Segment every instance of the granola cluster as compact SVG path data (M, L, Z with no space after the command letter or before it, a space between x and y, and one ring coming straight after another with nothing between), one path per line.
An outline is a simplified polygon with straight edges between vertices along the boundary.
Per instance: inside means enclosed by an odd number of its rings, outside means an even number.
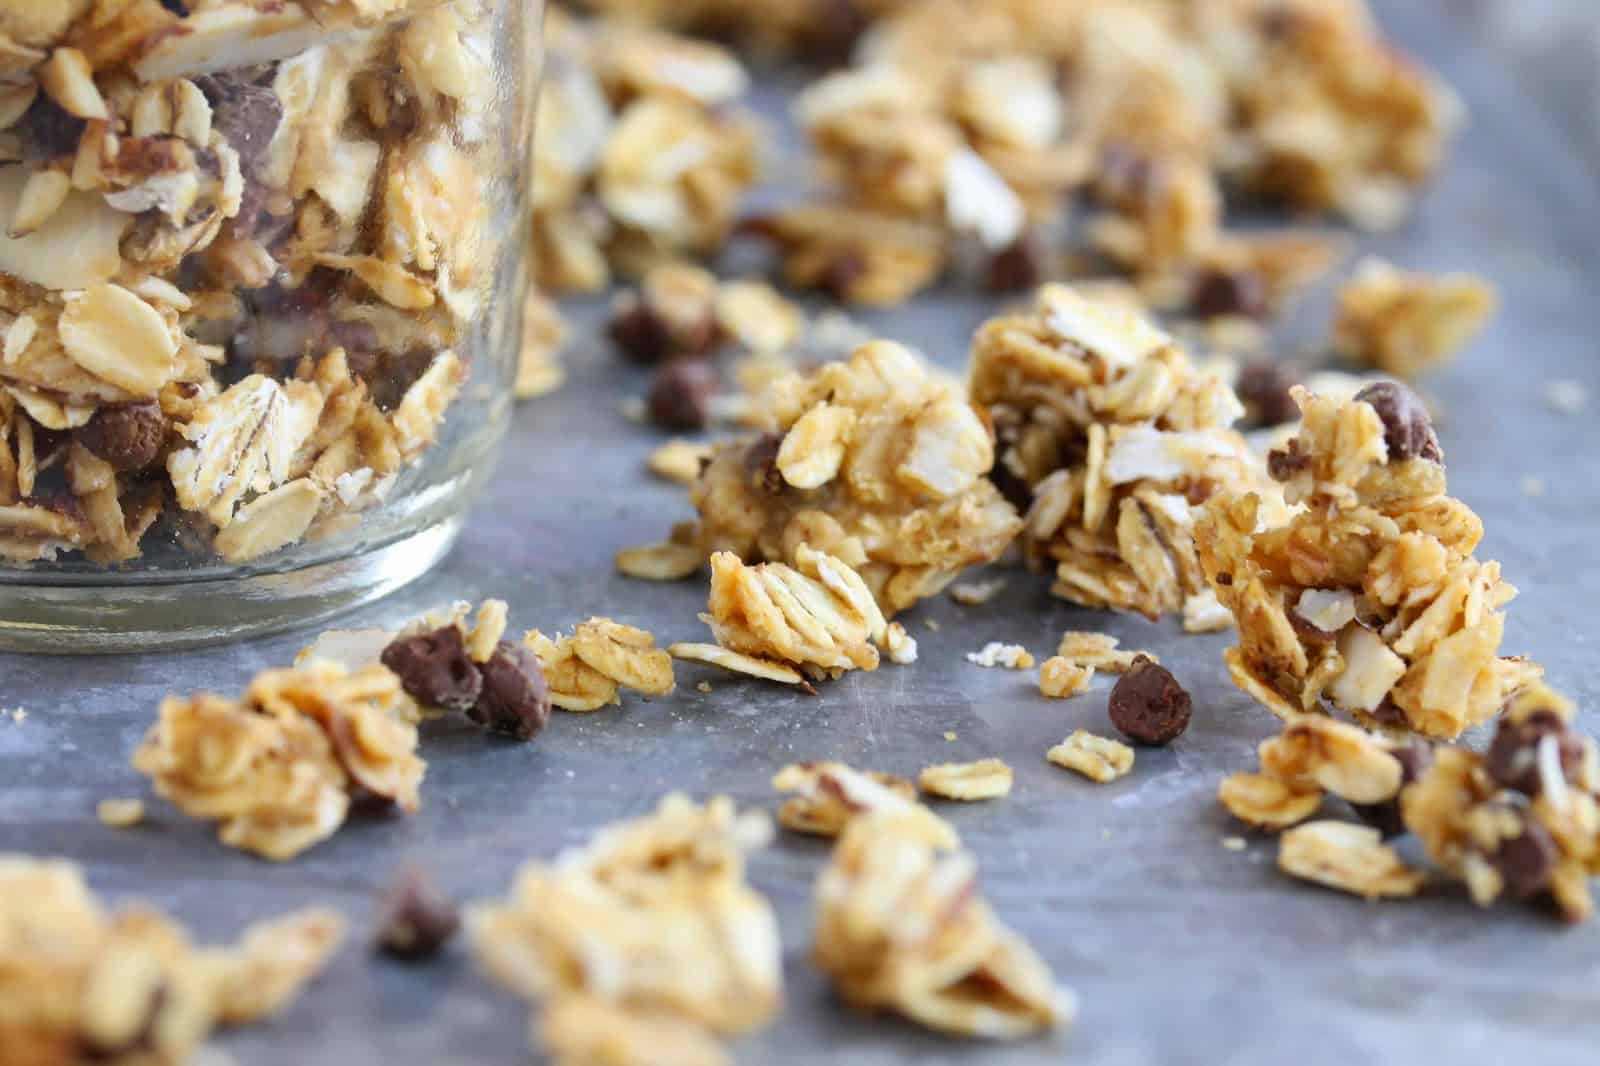
M167 697L157 719L132 757L133 767L151 778L157 792L193 817L218 821L221 842L273 860L288 860L334 834L347 817L353 797L370 794L409 812L419 808L419 787L427 765L416 753L415 707L395 675L379 665L352 672L328 660L315 659L299 667L267 671L255 679L240 700L204 693L191 698Z
M269 5L221 0L187 6L93 0L6 16L3 173L0 177L0 337L0 556L18 564L75 552L104 565L140 557L152 528L182 551L241 563L349 527L354 513L376 506L433 442L467 372L468 354L501 258L487 218L499 200L493 174L508 164L492 107L494 10L482 1Z
M1488 283L1473 275L1432 276L1400 270L1380 259L1368 259L1359 266L1354 276L1340 287L1333 341L1336 351L1357 362L1404 379L1412 379L1448 361L1482 329L1496 308L1496 293Z
M745 855L766 843L771 828L763 815L738 812L725 796L697 805L681 795L670 795L649 816L603 829L587 846L561 855L552 863L530 863L521 870L509 899L482 904L468 914L475 953L488 971L514 991L543 1005L542 1035L561 1062L635 1066L661 1062L724 1063L713 1034L732 1035L766 1025L782 1005L781 953L777 924L769 904L745 882ZM682 1059L668 1056L665 1048L684 1048Z
M1510 693L1540 677L1541 669L1527 660L1499 656L1505 621L1502 609L1516 594L1494 563L1473 556L1483 528L1472 509L1447 494L1443 456L1424 407L1403 385L1384 383L1368 386L1348 402L1295 390L1304 417L1298 434L1268 458L1269 467L1296 511L1285 523L1271 521L1257 492L1220 492L1206 505L1197 540L1204 572L1236 619L1240 642L1225 653L1233 681L1282 718L1317 709L1324 699L1368 725L1448 739L1493 716Z
M802 544L833 557L859 574L886 615L890 616L943 589L966 567L991 562L1003 552L1021 526L1016 514L986 477L995 459L989 428L958 387L903 346L879 340L859 347L848 361L829 363L810 374L789 373L764 391L758 416L763 433L719 444L691 493L701 520L677 538L706 552L727 551L750 563L767 560L797 563Z
M550 292L596 291L605 287L615 272L636 276L663 259L709 254L721 246L736 221L740 203L760 172L761 132L749 113L735 106L749 80L740 62L722 47L612 20L584 22L551 10L546 29L546 59L533 166L530 171L533 218L531 249L534 280Z
M666 650L655 648L655 638L650 632L603 617L592 618L575 626L572 635L548 637L535 628L523 640L538 659L554 705L569 712L588 712L619 703L619 688L627 688L648 696L668 695L676 688L672 659Z
M1196 368L1184 352L1134 309L1059 284L1040 289L1030 310L993 319L981 328L974 343L969 386L973 402L985 412L998 437L997 477L1031 502L1023 525L1023 546L1030 565L1054 567L1056 595L1086 606L1135 611L1152 618L1181 611L1191 602L1210 597L1197 555L1193 506L1222 489L1241 491L1270 485L1255 454L1230 426L1243 412L1230 386Z
M88 887L79 868L69 862L0 854L0 1048L13 1066L72 1066L105 1062L118 1066L180 1066L204 1045L214 1029L263 1020L286 1008L323 969L344 938L344 920L335 912L313 908L251 926L236 946L198 948L179 924L155 910L137 906L109 914Z
M772 778L773 789L789 796L778 808L777 820L784 828L811 835L836 838L855 817L891 809L904 819L922 822L921 834L941 847L954 848L960 845L955 829L917 801L917 786L906 777L879 771L861 771L839 762L813 761L787 765Z
M1056 985L1048 968L1022 939L999 922L978 890L975 859L930 830L927 821L898 810L880 810L853 818L845 827L816 886L817 920L812 959L831 976L847 1001L868 1009L891 1009L920 1024L951 1034L996 1039L1018 1039L1072 1020L1074 1009L1072 994Z
M1262 742L1259 749L1260 772L1231 774L1219 787L1218 800L1238 819L1259 828L1283 829L1310 818L1318 811L1326 793L1371 810L1374 815L1393 805L1403 785L1415 779L1426 757L1426 748L1388 742L1360 728L1321 715L1304 714L1287 721L1279 735Z

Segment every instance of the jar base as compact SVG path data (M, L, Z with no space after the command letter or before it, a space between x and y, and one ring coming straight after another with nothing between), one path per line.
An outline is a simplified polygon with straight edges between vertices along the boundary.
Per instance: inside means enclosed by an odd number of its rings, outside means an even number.
M316 622L381 598L424 575L449 552L462 528L464 516L458 512L407 536L362 553L282 573L151 583L0 584L0 650L52 654L95 654L181 649L264 635Z

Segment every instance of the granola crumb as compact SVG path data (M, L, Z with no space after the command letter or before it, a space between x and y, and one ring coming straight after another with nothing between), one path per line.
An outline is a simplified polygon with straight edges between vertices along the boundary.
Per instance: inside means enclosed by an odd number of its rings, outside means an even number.
M713 686L709 681L701 680L695 686L698 692L709 694L713 691Z
M1563 379L1555 379L1546 382L1543 387L1543 395L1546 405L1556 413L1567 416L1576 416L1584 412L1588 404L1588 391L1582 383L1575 380Z
M1048 658L1041 664L1039 688L1043 696L1055 699L1069 698L1087 691L1095 674L1095 668L1091 666L1081 666L1060 655Z
M114 828L128 828L140 824L146 815L143 801L137 798L107 798L97 802L96 815L101 824Z
M883 644L891 661L902 666L916 662L918 658L918 644L915 638L911 637L900 622L890 622L887 627Z
M1035 661L1032 655L1020 645L991 641L978 651L967 653L965 657L968 662L987 668L1003 667L1014 670L1025 670L1031 668Z
M1292 876L1369 899L1410 897L1418 894L1425 879L1423 874L1407 866L1393 848L1383 843L1378 830L1348 823L1325 820L1303 824L1287 831L1281 837L1278 858L1279 868Z
M1546 483L1543 478L1535 475L1528 475L1521 478L1519 482L1519 487L1522 494L1530 498L1539 498L1544 496L1546 492Z
M691 485L697 480L705 463L709 462L712 452L711 444L675 438L656 449L649 457L646 464L649 471L668 480L685 485Z
M954 741L958 739L958 733L951 731L946 731L943 736L946 741Z
M924 625L932 632L938 633L941 629L941 624L935 619L931 617L924 619Z
M979 606L987 603L1006 587L1007 580L1001 577L981 581L959 582L951 586L949 596L954 602L966 606Z
M1050 748L1046 755L1050 762L1076 772L1098 783L1109 783L1129 773L1134 766L1135 754L1132 748L1122 742L1077 729L1061 743ZM1109 829L1103 834L1109 838Z
M923 792L943 798L962 801L977 801L1003 797L1010 793L1013 783L1013 772L1007 764L996 758L987 758L973 762L939 764L926 767L919 773L918 783Z
M1221 846L1226 850L1237 852L1244 851L1247 847L1247 841L1242 837L1234 835L1224 836L1221 840Z

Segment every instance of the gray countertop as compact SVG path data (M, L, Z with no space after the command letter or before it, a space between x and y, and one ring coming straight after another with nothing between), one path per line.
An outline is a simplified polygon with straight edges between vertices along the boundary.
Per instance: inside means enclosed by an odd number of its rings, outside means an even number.
M306 632L191 653L87 659L0 657L0 705L28 709L20 724L0 715L0 849L67 856L85 865L95 888L110 899L149 898L212 939L228 938L249 921L307 903L332 903L350 916L356 935L314 990L279 1019L219 1041L246 1066L527 1062L526 1008L479 975L462 949L422 969L375 961L365 949L372 896L398 866L418 862L463 899L503 893L519 863L581 841L598 825L645 811L665 791L726 792L745 802L770 806L769 775L791 759L828 757L909 774L929 762L999 755L1016 767L1016 789L1005 801L943 808L983 863L986 890L1001 917L1027 936L1082 1001L1081 1019L1069 1033L1012 1046L967 1045L843 1009L805 960L811 927L810 890L827 845L786 835L753 862L752 878L777 907L785 943L787 1010L774 1026L735 1045L740 1063L1071 1062L1088 1066L1362 1063L1594 1063L1600 1043L1600 920L1574 930L1531 908L1478 911L1454 889L1378 906L1288 880L1276 871L1269 839L1225 851L1220 838L1238 831L1212 799L1220 777L1247 764L1274 721L1225 680L1218 656L1227 639L1074 608L1047 596L1043 581L1017 572L1004 595L977 609L933 601L906 618L923 649L919 664L848 676L813 698L684 667L676 696L585 716L559 715L535 745L505 745L449 723L426 731L424 807L414 818L361 816L294 864L272 865L219 846L209 829L156 800L144 827L114 831L95 822L97 799L148 792L126 762L162 695L205 687L237 692L257 669L284 663L310 638ZM1474 116L1455 159L1405 232L1361 244L1413 267L1480 270L1500 287L1505 306L1484 339L1426 386L1442 407L1451 489L1485 517L1484 555L1497 558L1523 593L1510 607L1507 650L1532 655L1582 704L1590 732L1600 725L1600 551L1600 226L1595 179L1555 103L1542 103L1514 60L1438 14L1483 10L1472 2L1413 4L1381 3L1394 33L1459 86ZM494 481L453 554L435 573L347 624L393 624L442 601L499 596L511 601L514 625L560 628L599 612L650 627L663 639L700 639L704 584L650 585L614 575L612 552L654 538L688 511L681 489L649 479L640 464L658 438L621 418L618 397L642 389L645 378L608 357L589 334L579 339L565 390L521 408ZM1102 628L1159 653L1196 695L1195 725L1171 750L1143 751L1131 777L1099 787L1046 764L1043 751L1079 725L1105 730L1105 687L1066 703L1040 699L1032 675L971 667L961 656L995 638L1047 652L1064 628ZM950 293L872 321L955 367L988 303ZM1582 382L1593 399L1588 413L1560 417L1542 403L1541 386L1557 377ZM1542 478L1544 496L1525 495L1524 478Z

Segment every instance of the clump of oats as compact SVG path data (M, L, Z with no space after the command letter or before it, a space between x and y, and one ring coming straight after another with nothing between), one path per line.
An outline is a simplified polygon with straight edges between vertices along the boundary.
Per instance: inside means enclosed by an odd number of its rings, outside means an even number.
M1136 758L1133 749L1117 740L1099 736L1078 728L1062 742L1049 749L1047 756L1050 762L1076 772L1098 783L1108 783L1124 776L1132 770Z
M999 798L1010 794L1013 782L1013 772L1005 762L996 758L986 758L975 762L938 764L926 767L919 773L918 784L923 792L946 799L962 801L977 801Z

